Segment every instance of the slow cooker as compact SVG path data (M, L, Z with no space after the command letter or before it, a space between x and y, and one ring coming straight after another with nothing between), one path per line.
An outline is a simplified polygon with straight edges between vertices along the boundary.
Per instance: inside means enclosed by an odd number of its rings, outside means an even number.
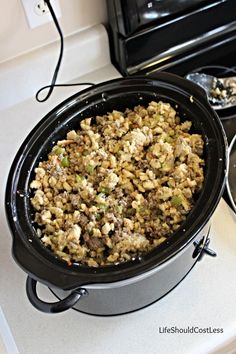
M216 113L210 106L203 90L195 84L177 76L162 72L155 75L155 79L147 76L117 79L101 83L78 93L61 103L44 117L29 134L21 146L11 166L6 189L6 212L13 239L12 248L13 257L20 267L28 274L26 288L29 300L36 308L44 312L55 313L63 311L72 307L83 312L96 315L112 315L126 313L145 307L164 296L182 280L200 258L204 251L211 252L207 250L210 219L219 202L223 192L228 165L227 152L227 140L221 123ZM70 129L78 129L81 120L88 117L106 114L114 109L122 111L138 104L147 105L151 100L168 102L174 106L183 119L192 121L192 131L201 134L204 140L205 179L203 187L197 198L195 205L186 219L175 233L159 246L142 256L123 263L96 268L74 263L70 266L55 256L49 249L45 248L36 233L34 225L34 213L30 204L31 191L29 185L34 176L34 169L41 160L45 159L56 141L62 139ZM48 303L38 298L36 287L38 282L48 285L59 300L53 303Z

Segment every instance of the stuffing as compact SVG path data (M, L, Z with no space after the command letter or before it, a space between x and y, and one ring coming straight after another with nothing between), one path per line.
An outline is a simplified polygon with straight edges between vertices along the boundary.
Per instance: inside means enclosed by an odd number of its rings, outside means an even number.
M45 161L41 161L35 169L35 176L30 185L32 195L31 204L35 211L34 219L38 236L44 245L50 249L56 256L71 264L76 261L92 268L131 260L156 247L168 239L180 226L194 205L197 193L201 190L204 180L204 164L203 155L204 143L200 134L190 134L191 121L181 121L174 108L168 103L152 101L147 107L137 106L124 112L114 111L103 116L83 119L77 129L69 131L63 140L56 142Z

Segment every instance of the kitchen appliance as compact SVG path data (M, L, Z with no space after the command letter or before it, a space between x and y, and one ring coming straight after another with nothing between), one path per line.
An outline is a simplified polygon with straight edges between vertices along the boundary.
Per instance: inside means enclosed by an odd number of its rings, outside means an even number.
M235 50L236 38L236 4L234 0L184 1L143 1L135 0L128 2L120 0L107 0L108 11L110 43L112 61L123 75L130 75L158 70L167 70L182 75L187 73L197 66L205 65L224 56L229 56L228 60L234 61L232 54ZM225 61L224 66L229 65Z
M141 0L132 0L128 1L122 0L113 0L106 4L110 7L108 8L110 17L114 17L114 23L112 23L117 32L126 37L137 31L144 29L157 23L162 23L162 20L166 21L177 17L185 13L201 7L203 3L205 4L210 2L206 0L184 0L180 1L166 0L153 1Z
M226 138L218 117L207 102L204 91L199 87L191 82L171 74L160 73L155 75L155 79L148 77L137 77L115 80L102 83L75 95L63 102L43 118L27 137L17 154L12 166L8 180L6 195L6 210L9 224L13 237L13 254L16 261L29 275L27 282L27 292L29 299L34 306L44 312L60 312L73 306L83 312L101 315L112 315L133 311L148 305L163 296L180 282L204 253L215 255L208 247L209 241L209 220L219 201L223 191L227 165ZM33 179L34 169L40 160L44 158L51 149L54 142L62 138L68 130L76 128L81 120L86 117L104 114L114 108L122 111L126 108L135 106L138 102L146 104L153 99L158 100L162 99L178 106L180 116L187 117L192 120L195 131L201 133L205 140L205 155L206 165L204 186L192 211L176 233L156 249L132 261L116 265L96 268L88 267L77 264L70 266L58 259L47 249L40 242L33 226L32 211L29 199L30 195L29 182ZM36 290L37 280L48 285L59 298L67 296L64 300L60 300L56 303L46 303L38 298Z

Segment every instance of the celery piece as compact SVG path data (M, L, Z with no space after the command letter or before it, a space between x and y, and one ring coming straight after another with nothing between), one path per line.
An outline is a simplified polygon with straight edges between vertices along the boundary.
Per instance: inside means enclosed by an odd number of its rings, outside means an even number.
M96 215L96 220L99 221L102 219L102 215L98 213Z
M66 156L62 159L61 163L63 167L69 167L70 166L70 162L67 156Z
M76 174L75 178L77 183L81 183L84 179L84 177L80 175Z
M110 189L105 187L101 188L100 192L101 190L101 193L107 194L110 194Z
M60 155L64 153L65 151L65 149L61 147L57 146L54 146L54 148L52 150L53 153L57 155Z
M108 205L100 203L96 205L97 208L103 211L106 211L108 209Z
M102 193L99 193L96 197L95 199L97 203L97 206L100 207L103 205L106 205L106 195Z
M116 212L119 212L117 213L122 214L123 209L122 205L116 205L115 208Z
M171 136L166 136L165 138L165 142L170 143L174 140L173 139Z
M178 195L174 196L171 198L171 202L173 206L174 205L176 207L180 206L181 204L182 206L182 200L181 196L176 196Z
M153 116L157 122L159 122L161 117L161 115L159 114L154 114Z
M87 168L85 168L87 173L92 174L93 174L94 170L95 167L92 165L90 164L85 167Z

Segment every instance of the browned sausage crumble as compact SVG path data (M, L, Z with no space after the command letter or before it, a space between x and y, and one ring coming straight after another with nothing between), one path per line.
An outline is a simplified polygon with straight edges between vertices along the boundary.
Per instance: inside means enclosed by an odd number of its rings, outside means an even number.
M41 162L35 170L35 178L29 186L35 190L31 202L35 210L35 221L38 225L37 233L44 245L50 248L55 255L70 263L77 262L94 267L127 261L148 251L160 244L178 228L194 205L194 194L201 189L204 180L203 140L199 134L189 134L191 121L181 122L175 110L169 103L151 102L146 108L139 105L132 110L128 109L123 113L116 111L95 118L96 124L92 124L91 118L84 119L77 130L69 131L65 139L57 142L45 161Z

